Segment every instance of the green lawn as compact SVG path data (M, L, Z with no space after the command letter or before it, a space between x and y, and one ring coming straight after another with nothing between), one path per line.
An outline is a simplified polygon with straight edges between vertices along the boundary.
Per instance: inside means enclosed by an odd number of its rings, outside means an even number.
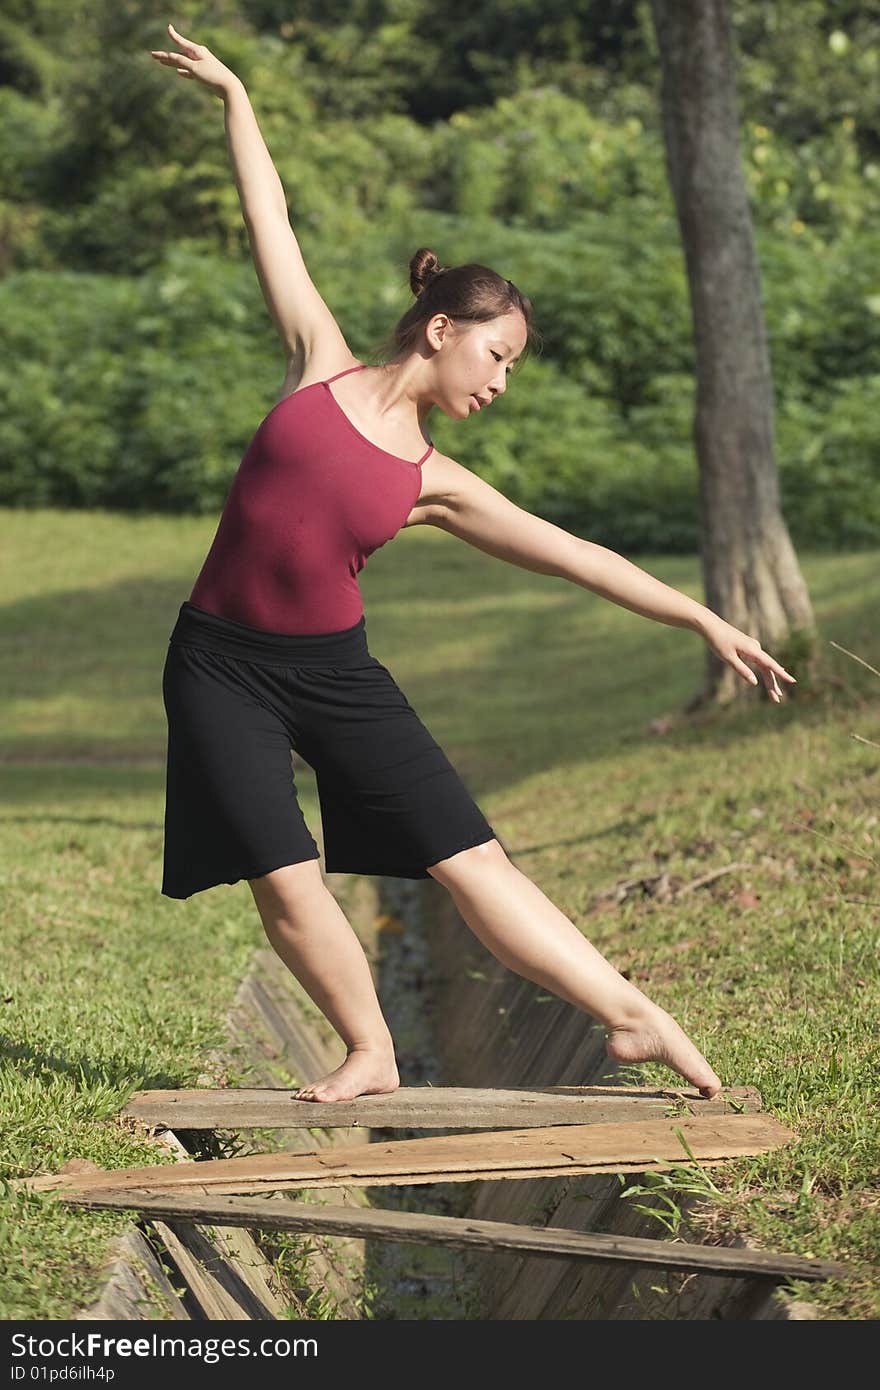
M435 530L416 528L373 556L362 578L369 641L454 762L519 864L615 964L684 1025L728 1085L755 1084L768 1110L799 1133L799 1142L763 1158L739 1160L711 1174L721 1193L711 1219L766 1247L851 1261L851 1281L795 1288L833 1317L870 1318L880 1315L877 1095L880 750L852 736L880 741L880 679L831 646L832 640L880 668L880 568L877 553L801 557L822 633L823 679L779 708L751 698L740 708L684 719L677 714L700 680L704 648L686 631L649 622L578 587L506 565ZM254 947L266 943L247 885L221 886L181 903L160 896L165 737L161 676L168 635L214 533L215 519L123 518L102 514L4 510L0 516L4 904L0 945L2 1169L7 1179L52 1170L75 1155L115 1167L156 1160L136 1132L113 1119L133 1090L194 1085L207 1050L223 1043L222 1020ZM126 1227L125 1213L82 1213L3 1185L0 1213L0 1317L67 1318L97 1291L95 1273L111 1233ZM744 866L674 899L630 888L620 901L606 896L617 884L666 872L672 890L733 862ZM700 598L696 559L634 557L649 572ZM297 772L305 815L321 843L313 777ZM644 1068L641 1079L671 1081L668 1070ZM649 726L671 714L664 734Z

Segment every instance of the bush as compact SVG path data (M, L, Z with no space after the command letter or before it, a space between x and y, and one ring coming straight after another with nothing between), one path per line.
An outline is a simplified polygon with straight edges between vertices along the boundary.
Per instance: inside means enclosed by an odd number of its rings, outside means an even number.
M646 238L644 226L608 216L604 243L594 222L537 240L525 232L422 213L402 216L391 239L378 230L362 241L355 261L345 247L303 246L322 292L339 316L348 340L363 359L409 301L405 264L411 247L431 239L447 260L473 259L477 248L535 298L545 349L514 372L505 398L463 429L438 413L430 424L438 448L461 460L522 506L600 543L631 552L695 551L699 536L697 471L692 442L693 378L682 267L674 242ZM278 398L284 364L250 263L222 260L193 241L173 246L161 264L140 278L27 271L0 283L0 500L6 506L110 507L129 511L218 512L251 435ZM784 385L778 394L777 449L783 505L795 542L811 546L876 544L880 536L880 435L873 406L880 373L846 377L815 388L802 368L820 354L845 366L870 366L876 352L876 316L846 298L842 255L821 261L822 273L793 283L800 265L789 244L774 244L766 262L771 271L768 311L773 355ZM836 302L838 330L818 334L815 317ZM862 300L870 269L867 254L853 281ZM789 276L783 294L771 274Z
M430 422L437 443L529 509L614 547L632 550L694 550L698 543L697 476L692 439L694 352L684 260L659 137L638 87L611 118L546 83L501 96L489 109L461 111L429 128L393 111L323 122L298 49L228 30L240 67L259 95L254 104L282 178L295 230L313 278L355 352L365 359L409 305L408 260L417 245L433 245L445 264L482 261L510 277L533 299L543 352L514 376L506 399L461 431L439 414ZM12 224L6 255L19 253L35 267L0 279L1 502L7 505L107 506L135 510L217 512L254 428L277 400L284 363L262 300L226 155L219 102L139 76L134 112L123 88L102 88L98 72L91 90L76 88L66 145L33 101L14 92L0 100L11 134L0 146L0 225ZM743 153L753 204L774 387L781 494L795 540L809 544L878 543L878 439L869 403L880 372L880 236L874 229L878 181L859 169L854 131L845 119L797 150L756 122L744 122ZM27 194L53 194L29 219L8 200L22 170ZM82 159L83 188L72 185L68 159ZM41 269L51 255L83 271ZM113 150L120 129L132 129L132 145ZM171 140L157 121L159 113L178 122ZM85 117L86 98L98 104L94 131Z

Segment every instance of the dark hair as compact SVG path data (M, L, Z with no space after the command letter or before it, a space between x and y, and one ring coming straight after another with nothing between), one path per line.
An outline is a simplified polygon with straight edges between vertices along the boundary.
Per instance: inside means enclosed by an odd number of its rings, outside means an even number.
M437 313L444 313L454 322L465 324L486 322L516 309L522 313L527 327L527 340L517 365L521 365L532 348L540 347L540 336L532 321L533 309L531 301L508 279L482 264L470 263L454 267L443 267L433 250L420 247L409 261L409 283L417 300L403 315L387 338L374 347L372 355L378 361L385 361L409 349L417 337L421 327Z

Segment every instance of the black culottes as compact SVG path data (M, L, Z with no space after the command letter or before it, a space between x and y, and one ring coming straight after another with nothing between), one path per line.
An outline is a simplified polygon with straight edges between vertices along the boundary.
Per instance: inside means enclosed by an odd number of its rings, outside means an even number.
M432 864L495 837L495 832L389 672L368 650L364 615L353 627L336 632L292 635L263 630L217 616L184 601L172 632L163 674L163 696L168 724L164 854L162 894L181 899L213 886L261 876L278 867L321 857L297 800L291 752L292 748L315 772L321 815L326 871L425 879Z

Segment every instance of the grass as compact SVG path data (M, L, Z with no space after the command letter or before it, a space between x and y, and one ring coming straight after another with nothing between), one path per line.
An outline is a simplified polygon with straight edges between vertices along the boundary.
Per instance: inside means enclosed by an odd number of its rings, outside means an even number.
M644 620L571 584L508 566L436 531L417 527L374 556L362 579L371 649L396 675L411 702L448 753L518 864L611 960L685 1027L728 1085L757 1085L767 1110L798 1133L796 1144L714 1170L706 1230L736 1230L758 1246L849 1261L849 1281L793 1287L826 1317L864 1319L880 1314L877 1090L880 751L852 736L880 741L880 681L831 642L880 667L878 555L801 556L822 636L820 676L780 708L751 696L740 706L685 718L679 713L702 676L703 647L693 634ZM0 512L3 828L4 907L0 951L2 1169L6 1179L55 1170L73 1156L115 1167L160 1161L137 1128L114 1118L135 1089L195 1085L208 1049L223 1044L223 1018L254 947L265 942L247 885L222 886L181 903L160 896L165 730L160 680L168 635L213 535L215 520L11 510ZM5 1183L0 1194L0 1317L65 1319L95 1296L109 1238L129 1223L126 1214L76 1212L49 1198L15 1192ZM638 559L662 580L700 598L699 563L687 556ZM312 776L296 772L303 809L320 844L320 820ZM714 869L744 865L682 895L677 891ZM658 1188L658 1220L670 1213L667 1185ZM637 1077L670 1083L669 1071L648 1067Z

